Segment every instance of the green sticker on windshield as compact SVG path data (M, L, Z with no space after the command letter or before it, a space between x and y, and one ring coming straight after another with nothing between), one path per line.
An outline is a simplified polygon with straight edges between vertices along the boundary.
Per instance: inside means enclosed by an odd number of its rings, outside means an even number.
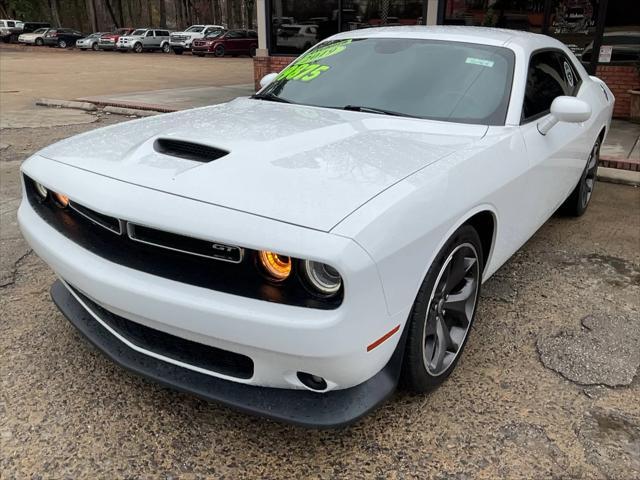
M345 50L352 40L350 39L331 43L328 45L319 47L304 55L286 68L276 77L276 80L295 80L308 82L316 78L324 72L330 70L330 66L316 63L318 61L340 53Z
M494 66L494 62L489 60L481 59L479 58L467 57L465 63L470 64L478 65L486 67L492 67Z

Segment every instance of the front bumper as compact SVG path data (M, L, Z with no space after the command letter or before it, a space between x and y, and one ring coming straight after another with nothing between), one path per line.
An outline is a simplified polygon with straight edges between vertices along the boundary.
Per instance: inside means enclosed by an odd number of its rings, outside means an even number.
M329 310L301 307L250 298L186 284L140 271L108 260L75 243L46 222L24 198L17 216L24 236L36 252L56 273L101 307L132 322L181 338L250 357L256 366L251 378L241 379L213 372L208 375L254 386L305 389L295 372L307 372L327 379L328 391L348 389L369 380L386 365L398 344L399 333L371 351L366 347L406 320L407 311L389 315L377 268L368 255L354 242L343 237L311 230L144 188L94 174L34 155L21 167L27 175L99 212L134 222L157 221L153 226L192 235L197 238L209 238L214 227L215 240L230 244L240 238L246 248L263 248L278 245L282 252L301 259L314 252L315 260L335 265L343 275L347 294L339 308Z
M62 282L56 280L51 289L51 295L55 303L64 315L86 338L109 358L128 370L178 390L194 394L207 400L214 401L244 412L270 418L279 421L317 428L341 427L353 423L383 402L394 392L399 378L404 342L400 342L389 362L381 371L367 381L351 388L324 393L274 388L256 387L217 378L162 361L135 351L121 342L95 320L92 312L88 311Z
M104 50L114 50L116 47L116 43L114 42L99 42L98 44L98 48Z

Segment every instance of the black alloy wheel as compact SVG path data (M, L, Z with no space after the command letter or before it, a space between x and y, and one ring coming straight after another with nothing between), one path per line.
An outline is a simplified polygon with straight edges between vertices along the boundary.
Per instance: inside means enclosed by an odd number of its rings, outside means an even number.
M570 216L578 217L584 214L591 200L597 177L597 173L600 155L601 138L599 136L589 154L585 167L578 183L572 192L560 208L560 212Z
M222 45L220 44L216 46L214 50L214 55L217 57L223 57L225 54L225 47Z
M459 360L467 340L474 318L479 298L483 267L482 245L478 234L474 228L468 225L464 225L456 231L437 255L428 272L419 291L406 327L408 331L402 374L402 383L412 391L425 392L435 389L450 375Z

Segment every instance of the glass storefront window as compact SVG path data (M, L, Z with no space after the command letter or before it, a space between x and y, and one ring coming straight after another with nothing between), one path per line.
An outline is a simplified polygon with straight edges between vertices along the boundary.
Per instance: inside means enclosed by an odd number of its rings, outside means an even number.
M313 0L271 0L270 5L271 24L270 29L270 52L277 54L300 54L318 42L338 32L380 26L417 25L423 23L423 17L426 0L327 0L323 1Z
M270 49L272 53L281 54L299 54L305 51L323 39L339 32L339 11L338 0L271 0Z

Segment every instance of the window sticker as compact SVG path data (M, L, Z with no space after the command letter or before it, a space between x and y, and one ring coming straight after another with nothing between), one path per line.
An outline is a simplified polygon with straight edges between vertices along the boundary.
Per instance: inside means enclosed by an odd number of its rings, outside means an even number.
M569 64L565 61L564 62L564 69L566 80L567 82L570 87L574 87L574 78L572 70Z
M490 68L494 66L494 62L493 61L477 58L471 57L467 57L465 63L470 64L482 66Z
M318 48L301 57L281 72L276 78L276 80L297 80L305 82L311 81L330 69L330 66L315 63L321 60L340 53L345 50L352 41L351 38L347 40L339 41L326 46Z

